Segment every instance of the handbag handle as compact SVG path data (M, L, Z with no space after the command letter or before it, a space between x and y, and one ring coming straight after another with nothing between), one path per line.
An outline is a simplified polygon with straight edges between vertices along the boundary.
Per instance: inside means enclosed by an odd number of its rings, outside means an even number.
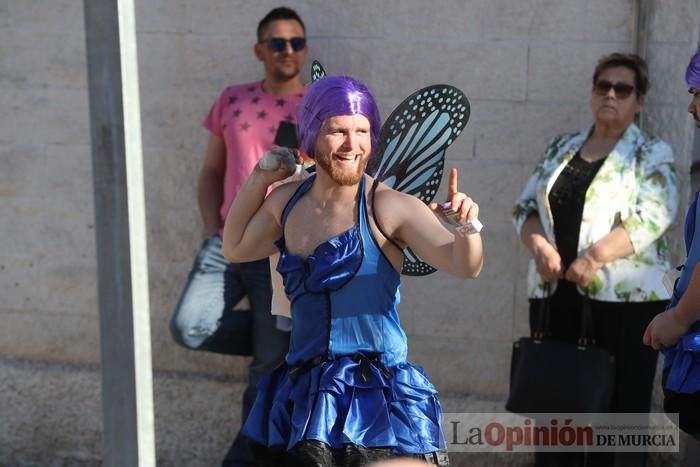
M532 334L533 339L541 340L551 336L551 309L550 305L551 293L551 283L547 282L544 287L545 297L540 304L536 327ZM596 340L594 334L592 311L588 289L585 289L585 293L582 304L580 332L578 341L578 345L582 347L595 344Z
M582 305L580 336L578 343L580 347L585 347L589 345L595 345L596 341L594 334L592 314L592 309L588 290L586 287Z
M549 301L550 301L550 294L551 286L550 282L546 282L544 287L545 297L541 300L537 320L536 328L532 333L532 337L537 340L541 340L547 337L551 336L551 313Z

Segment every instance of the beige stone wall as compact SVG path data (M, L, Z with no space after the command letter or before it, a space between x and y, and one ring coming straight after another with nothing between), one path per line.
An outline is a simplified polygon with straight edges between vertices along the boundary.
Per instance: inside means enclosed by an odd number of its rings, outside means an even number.
M481 204L486 260L481 278L462 282L439 273L427 278L403 280L401 318L408 335L411 360L424 366L442 393L499 401L506 396L511 340L527 333L524 276L526 256L509 221L510 209L550 136L589 125L588 97L593 66L600 54L632 50L634 0L376 0L288 1L306 21L310 47L309 59L319 59L331 74L349 73L364 80L377 95L384 116L409 93L425 85L442 82L462 88L473 104L468 128L448 152L448 167L460 168L460 185ZM4 421L0 429L0 465L71 459L89 464L99 459L99 337L83 15L81 0L0 0L0 321L0 412ZM178 349L169 336L168 320L202 236L194 187L207 136L200 123L213 100L225 85L261 79L261 67L252 54L256 22L278 2L217 0L137 0L148 233L158 453L163 465L214 465L233 437L247 361ZM644 119L647 128L670 142L676 151L680 173L687 173L693 136L692 125L684 110L688 100L682 73L697 40L700 9L697 0L653 1L648 48L652 84ZM467 410L454 401L452 410Z

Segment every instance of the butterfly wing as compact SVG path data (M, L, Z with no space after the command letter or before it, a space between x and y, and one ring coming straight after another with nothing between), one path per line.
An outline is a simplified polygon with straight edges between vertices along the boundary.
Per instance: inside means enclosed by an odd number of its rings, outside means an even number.
M327 76L327 74L322 66L318 61L314 60L312 63L311 68L311 79L312 83L322 78Z
M380 133L376 156L370 159L366 171L372 176L398 191L416 196L426 203L431 202L437 191L443 174L445 153L448 146L460 135L467 123L470 113L469 101L459 89L446 85L435 85L418 90L405 99L391 114L385 122ZM404 254L403 274L417 276L431 274L436 270L423 261L407 247Z

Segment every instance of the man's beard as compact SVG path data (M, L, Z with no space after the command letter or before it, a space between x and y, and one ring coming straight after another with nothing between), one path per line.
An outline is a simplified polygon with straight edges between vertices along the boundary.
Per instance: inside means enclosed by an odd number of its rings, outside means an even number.
M300 72L300 66L296 65L290 69L286 69L283 67L277 67L273 70L273 74L277 80L282 81L288 81L298 76Z
M364 158L358 166L356 172L349 172L341 170L332 163L333 154L327 155L329 156L316 157L316 162L330 177L333 181L342 186L350 186L358 184L362 177L366 163L367 158Z

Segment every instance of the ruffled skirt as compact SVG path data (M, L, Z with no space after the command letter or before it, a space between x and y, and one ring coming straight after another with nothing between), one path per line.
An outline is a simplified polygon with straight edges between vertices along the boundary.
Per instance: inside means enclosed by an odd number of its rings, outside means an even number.
M664 366L668 373L666 388L675 392L687 394L696 393L700 391L700 331L696 324L691 331L685 334L673 348L663 349L665 360Z
M446 450L441 427L441 410L436 391L421 368L404 362L388 368L351 357L342 357L337 359L322 362L305 371L298 372L284 363L260 381L256 400L243 429L242 433L256 443L271 448L282 448L289 450L302 441L317 440L337 449L350 443L367 448L387 447L397 454L419 454Z

